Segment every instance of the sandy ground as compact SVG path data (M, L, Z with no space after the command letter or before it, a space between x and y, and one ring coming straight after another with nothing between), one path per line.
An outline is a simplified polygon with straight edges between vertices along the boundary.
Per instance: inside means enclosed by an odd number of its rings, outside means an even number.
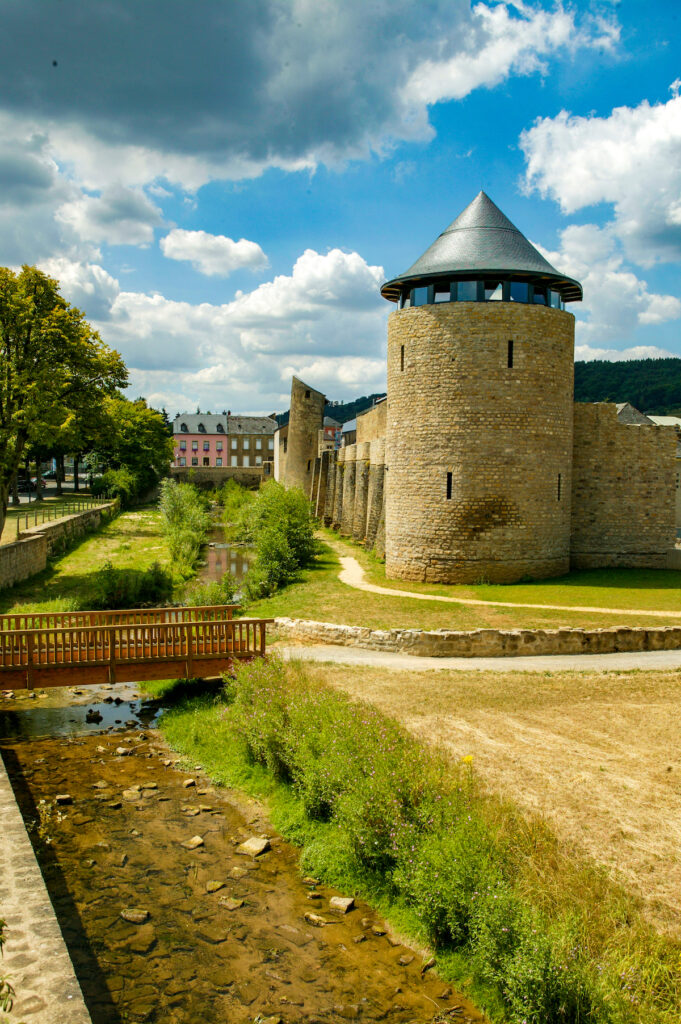
M549 673L394 671L374 668L324 665L315 669L332 685L372 702L424 739L441 744L458 758L472 753L475 766L490 789L510 797L531 811L546 817L558 834L608 868L612 876L643 898L647 916L664 931L681 937L681 676L678 672Z

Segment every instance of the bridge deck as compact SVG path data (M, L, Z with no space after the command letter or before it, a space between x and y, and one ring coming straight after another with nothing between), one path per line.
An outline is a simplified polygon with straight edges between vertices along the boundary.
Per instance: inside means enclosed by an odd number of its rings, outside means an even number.
M54 628L0 630L0 683L3 687L26 688L150 679L215 675L230 668L235 660L265 655L266 627L271 619L234 619L226 618L200 621L183 621L62 626ZM195 609L172 609L173 614L180 611L193 613Z

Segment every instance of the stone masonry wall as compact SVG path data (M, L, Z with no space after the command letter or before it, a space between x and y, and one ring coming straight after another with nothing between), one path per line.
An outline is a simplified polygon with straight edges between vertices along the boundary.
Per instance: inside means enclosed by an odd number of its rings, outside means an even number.
M340 521L340 534L346 536L352 536L353 528L355 487L356 460L356 445L353 444L345 447L342 501L342 505Z
M669 554L675 547L675 478L676 432L673 426L625 424L617 420L616 405L607 403L589 404L576 402L574 413L574 444L572 514L571 567L578 569L610 566L662 568L669 566Z
M336 487L336 452L329 452L328 454L326 490L323 514L323 522L325 526L330 527L333 521Z
M344 480L345 458L347 448L342 448L337 451L336 458L333 514L331 526L335 529L340 529L343 510Z
M290 413L289 417L286 460L282 479L285 487L300 487L307 496L310 491L314 461L318 454L318 432L322 428L325 402L325 396L293 376L292 381Z
M504 302L472 303L462 302L423 306L394 312L389 319L386 460L386 570L388 577L439 582L510 582L526 576L540 578L565 573L569 568L573 393L574 316L548 307Z
M641 651L681 649L681 627L617 627L597 629L568 628L539 630L521 629L510 630L480 629L470 631L401 629L375 630L364 627L281 617L275 619L274 629L279 637L302 642L351 646L365 649L404 653L424 657L506 657L510 656L596 654Z
M34 526L23 532L19 540L13 543L0 546L0 588L9 587L46 569L48 558L53 552L74 539L97 528L104 518L110 518L119 508L119 500L115 501L57 520Z
M365 539L366 534L368 491L370 464L370 442L357 442L356 447L354 508L352 534L354 540L362 543Z
M379 438L384 438L386 434L387 422L387 400L384 400L363 413L359 414L356 421L357 426L356 435L357 443L374 441Z
M367 520L365 546L370 550L374 547L384 498L385 454L385 438L375 439L370 444L370 461L367 504Z

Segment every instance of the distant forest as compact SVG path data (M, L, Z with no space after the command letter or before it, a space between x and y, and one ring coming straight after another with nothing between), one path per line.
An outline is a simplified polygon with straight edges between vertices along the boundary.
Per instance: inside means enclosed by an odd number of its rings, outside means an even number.
M575 362L575 400L579 402L595 402L610 401L618 403L628 402L642 412L657 415L676 414L681 408L681 358L661 358L620 361Z

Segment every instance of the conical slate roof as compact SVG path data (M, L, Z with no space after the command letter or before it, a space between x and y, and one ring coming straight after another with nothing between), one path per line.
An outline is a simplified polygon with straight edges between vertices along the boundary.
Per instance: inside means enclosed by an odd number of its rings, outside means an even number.
M479 276L483 274L502 274L507 278L511 275L523 280L540 280L560 292L566 301L582 300L582 288L578 282L563 275L544 258L482 190L478 195L407 271L383 285L381 291L386 299L397 301L403 284L449 277Z

